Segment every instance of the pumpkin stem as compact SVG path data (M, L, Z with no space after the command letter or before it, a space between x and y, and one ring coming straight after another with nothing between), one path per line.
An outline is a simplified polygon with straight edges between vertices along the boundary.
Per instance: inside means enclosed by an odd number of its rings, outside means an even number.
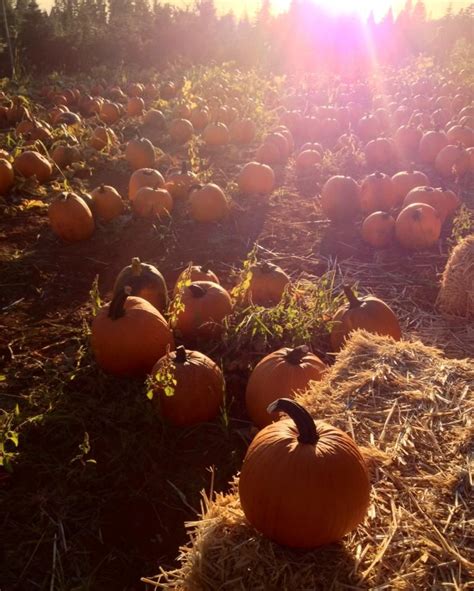
M141 258L135 257L132 258L131 267L132 275L136 277L140 276L142 273L142 267L140 259Z
M279 411L284 412L293 420L299 433L298 442L302 444L316 445L319 439L315 423L308 411L302 406L293 400L286 398L280 398L271 403L267 408L267 413L277 412Z
M344 285L343 288L344 293L347 298L349 302L349 308L351 309L356 308L360 306L362 302L358 299L354 293L352 288L348 285Z
M186 161L184 159L182 162L181 170L181 174L185 175L186 173L187 175L189 168L188 170L188 165Z
M293 365L300 365L305 355L309 354L309 347L305 345L302 345L291 350L286 354L285 358L287 362Z
M192 294L194 298L199 298L203 297L206 293L206 290L201 286L196 283L191 283L188 287Z
M108 317L112 319L112 320L116 320L125 315L124 305L128 297L131 293L132 289L130 286L125 286L122 290L118 291L111 303L109 308Z
M187 360L187 356L185 347L181 345L182 346L177 347L175 354L175 361L179 363L185 363Z
M101 193L105 192L105 187L104 183L101 183L99 189L99 190Z
M210 271L211 270L210 267L209 262L207 262L200 266L201 271L204 273L206 273Z

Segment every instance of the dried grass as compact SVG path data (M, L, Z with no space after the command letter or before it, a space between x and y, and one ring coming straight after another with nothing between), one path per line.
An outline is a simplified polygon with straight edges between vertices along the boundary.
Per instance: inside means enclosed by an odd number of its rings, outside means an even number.
M463 239L453 250L443 273L440 290L438 297L437 304L440 310L444 313L474 319L474 234Z
M472 440L474 367L473 362L445 359L439 351L417 342L399 342L357 331L323 382L315 383L299 399L316 418L323 418L352 434L363 450L371 469L372 501L366 521L341 544L310 552L290 551L268 541L249 526L241 510L235 486L229 494L218 494L212 501L204 495L202 519L188 524L190 541L180 552L180 568L143 580L153 589L189 591L309 591L339 589L415 590L442 589L464 590L474 586L473 515L468 493L474 479L468 456Z

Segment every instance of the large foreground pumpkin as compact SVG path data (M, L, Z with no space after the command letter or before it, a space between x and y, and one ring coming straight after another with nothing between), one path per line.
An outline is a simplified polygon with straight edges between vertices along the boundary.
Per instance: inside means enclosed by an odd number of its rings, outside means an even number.
M401 336L401 329L397 318L391 308L381 300L372 296L368 296L361 298L356 297L354 293L350 287L344 286L344 291L349 303L341 307L335 314L333 326L330 336L331 345L334 351L338 351L343 345L346 339L351 332L357 329L363 329L375 334L390 336L396 340L400 340Z
M149 373L157 360L165 355L167 348L174 349L174 341L172 333L160 312L148 302L142 298L129 295L131 288L127 287L116 294L111 303L101 308L92 323L91 332L91 346L98 365L105 371L112 374L126 376L143 376Z
M300 405L289 399L279 399L268 407L269 412L282 411L292 417L269 425L259 432L249 447L242 467L239 484L239 492L242 508L249 522L264 535L277 543L296 548L313 548L340 540L343 536L357 527L365 517L369 503L370 485L367 468L359 449L350 437L342 431L322 421L314 421L309 413Z
M142 263L138 257L133 257L130 265L123 268L117 277L113 291L114 296L127 286L131 288L130 295L138 296L146 300L161 312L164 313L168 305L168 296L166 283L164 277L156 267L148 263Z

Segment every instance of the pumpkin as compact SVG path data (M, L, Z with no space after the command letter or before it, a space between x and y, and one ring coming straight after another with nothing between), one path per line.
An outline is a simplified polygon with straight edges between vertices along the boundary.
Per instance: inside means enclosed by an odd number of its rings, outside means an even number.
M395 190L392 179L388 175L377 172L366 177L362 182L360 188L360 206L363 212L367 213L371 213L375 211L387 211L396 205L396 199Z
M116 278L113 290L113 297L127 286L130 286L130 295L141 297L150 303L158 310L163 313L166 311L168 304L168 295L166 283L163 276L156 267L150 264L141 262L138 257L133 257L130 265L123 268Z
M261 359L252 371L247 384L245 401L247 412L251 420L257 427L261 428L278 419L278 414L268 414L267 409L268 405L279 397L294 398L297 392L306 389L310 381L320 381L326 369L325 364L305 346L292 348L284 348L277 350Z
M164 188L165 184L164 178L158 170L151 168L141 168L134 171L130 177L128 189L128 194L130 202L134 200L138 191L143 187Z
M173 98L177 95L178 90L174 84L173 82L169 81L161 85L159 90L160 98L164 100L169 100Z
M285 136L278 132L273 132L264 137L264 144L270 144L276 146L278 150L279 158L279 162L284 163L287 159L290 153L288 142Z
M99 117L101 121L108 125L112 124L116 122L120 119L121 113L121 109L119 105L113 102L109 101L105 101L102 105L100 109Z
M299 153L306 151L306 150L315 151L319 152L321 156L322 157L324 153L324 150L321 144L313 142L307 142L303 144L299 150Z
M435 167L441 176L446 177L458 176L461 177L469 171L470 167L470 159L469 154L461 144L455 145L447 145L439 152L435 160Z
M300 152L296 158L295 163L296 172L298 176L307 174L314 170L316 165L320 164L322 160L322 157L320 152L316 150L307 150Z
M364 149L367 164L371 169L385 168L396 160L396 155L395 148L392 141L386 138L381 137L368 142Z
M267 306L272 306L279 303L287 286L290 282L290 278L281 267L265 261L252 266L250 270L251 275L249 285L246 296L247 300L256 305Z
M191 217L196 221L201 222L215 222L223 219L229 214L229 206L227 198L222 189L217 185L213 183L209 183L205 185L199 185L190 191L188 203Z
M82 155L79 149L75 146L62 145L58 145L51 151L51 158L53 161L59 168L63 168L81 160L82 159Z
M138 138L137 139L133 139L128 142L125 151L125 157L133 171L143 168L153 168L155 161L155 153L153 145L147 138Z
M395 192L395 204L400 206L406 196L413 188L421 186L427 186L429 183L428 177L422 172L411 169L399 172L392 176L392 181Z
M414 203L425 203L437 210L441 222L443 224L448 214L448 210L447 199L441 190L428 186L420 186L412 189L406 196L403 202L403 208Z
M325 215L331 220L335 222L344 222L352 220L355 218L360 208L360 188L356 181L350 177L337 175L332 177L324 184L321 194L321 207Z
M41 183L48 181L52 174L52 166L49 160L41 154L35 151L27 150L18 155L14 160L13 165L16 172L26 178L29 178L35 176L38 182Z
M295 145L293 137L290 130L286 127L281 125L275 128L274 131L284 136L287 142L288 148L290 154L294 151L295 147Z
M173 142L179 144L183 144L190 140L193 136L194 130L192 123L188 120L184 118L178 118L171 121L168 128L168 132Z
M143 99L139 96L132 96L127 103L127 115L130 117L141 116L145 108L145 103Z
M255 156L256 161L263 164L270 165L282 164L281 156L278 148L275 144L267 143L262 143L257 149Z
M368 471L362 455L353 440L341 430L322 421L314 421L306 409L292 400L283 398L275 401L268 408L268 412L284 412L291 417L268 425L257 434L249 447L242 466L239 482L239 496L244 514L252 526L266 537L281 545L297 548L313 548L338 541L362 522L368 509L370 497L370 485Z
M464 125L454 125L448 129L447 134L448 139L451 144L455 144L459 142L465 146L466 148L474 146L474 132L471 128Z
M438 188L442 193L444 197L444 201L446 209L447 214L445 215L449 216L454 213L461 204L461 200L457 194L453 191L442 187Z
M207 263L203 265L192 265L181 272L176 281L173 294L177 295L182 286L183 281L187 281L191 283L199 281L208 281L219 284L221 284L217 276L210 268Z
M378 211L370 214L362 223L361 234L364 241L375 248L384 248L388 246L392 243L395 233L395 219L387 212Z
M420 140L419 151L420 160L425 163L433 164L440 151L449 144L449 140L444 132L437 129L436 130L425 133Z
M164 356L168 348L174 349L174 341L172 333L161 313L153 306L143 298L129 295L130 288L126 288L116 293L111 303L101 308L92 322L91 331L91 347L97 363L105 372L122 376L144 376L149 374L157 360Z
M93 148L100 151L109 146L117 142L117 138L115 134L112 129L104 127L97 127L93 132L91 137L89 141L89 145Z
M403 125L397 129L394 135L394 141L399 157L409 161L413 159L417 153L422 135L422 131L414 125L408 124L410 125Z
M256 125L254 121L248 118L243 119L237 119L233 121L229 128L230 139L233 143L242 144L247 144L251 143L254 139L256 132Z
M6 195L12 187L14 183L14 173L13 168L10 162L4 158L0 158L0 195Z
M404 208L399 214L396 220L396 225L395 229L396 237L400 244L406 248L412 250L416 250L433 246L438 241L441 231L441 220L437 211L429 205L421 203L414 203Z
M362 329L370 333L389 336L396 340L401 340L401 330L397 317L389 306L381 300L373 296L369 296L358 298L349 286L344 286L343 289L348 302L338 309L333 319L333 326L330 335L330 340L333 351L339 351L343 346L346 339L353 330Z
M93 234L95 225L91 211L83 198L73 193L62 192L49 205L48 212L49 222L54 233L64 240L71 242L76 242L88 239Z
M91 191L91 196L93 203L93 209L98 218L106 222L110 221L123 213L125 208L123 201L119 193L114 187L103 184Z
M143 125L158 129L164 129L166 126L166 119L162 111L155 109L150 109L144 114Z
M155 218L153 217L164 218L169 217L170 213L173 208L173 199L168 191L162 188L142 187L136 193L132 202L133 211L140 217L149 218Z
M357 135L366 143L376 138L379 134L381 130L379 122L375 116L368 114L361 118L358 122L357 127Z
M228 127L224 123L218 122L210 123L203 129L202 138L208 146L220 146L228 144L230 141L230 135Z
M224 378L221 370L215 362L201 352L186 350L183 346L179 346L176 350L158 360L151 372L152 379L158 375L158 382L153 389L155 396L153 401L161 416L176 426L189 426L200 423L215 420L224 402ZM160 387L159 377L162 372L170 373L174 381L171 394Z
M240 191L245 194L259 193L264 194L272 193L275 183L275 174L270 166L257 162L248 162L241 170L237 179L237 183Z
M207 108L198 106L193 109L189 118L192 124L194 129L199 130L203 130L209 123L210 115L209 117L209 112Z
M227 291L218 284L207 281L197 281L183 288L180 292L181 303L184 307L177 314L174 328L181 333L183 339L188 340L217 338L221 333L223 328L222 323L226 316L232 312L232 301Z
M180 171L176 171L167 176L166 183L166 188L175 199L182 199L187 197L193 185L200 184L197 175L188 169L187 161L183 161L182 166Z

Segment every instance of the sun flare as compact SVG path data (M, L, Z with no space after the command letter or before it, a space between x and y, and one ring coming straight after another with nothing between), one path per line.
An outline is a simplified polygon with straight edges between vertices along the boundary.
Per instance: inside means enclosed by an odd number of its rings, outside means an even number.
M336 14L356 14L366 18L372 11L374 18L379 19L383 17L394 3L393 0L358 0L354 2L353 0L312 0L313 3L320 6L326 11ZM289 8L292 0L272 0L272 4L273 10L277 13L286 12Z

